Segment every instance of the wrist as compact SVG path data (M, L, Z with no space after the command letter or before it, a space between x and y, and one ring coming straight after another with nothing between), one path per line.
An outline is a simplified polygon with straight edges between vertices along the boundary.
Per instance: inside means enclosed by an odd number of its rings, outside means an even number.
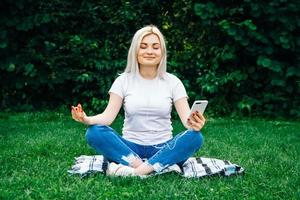
M89 125L90 123L90 117L86 116L83 116L82 121L84 124Z

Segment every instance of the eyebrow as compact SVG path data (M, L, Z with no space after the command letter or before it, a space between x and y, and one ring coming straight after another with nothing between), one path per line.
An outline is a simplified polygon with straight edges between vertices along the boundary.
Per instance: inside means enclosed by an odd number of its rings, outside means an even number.
M156 44L161 45L158 43L152 43L152 45L158 45ZM143 44L148 45L148 43L140 43Z

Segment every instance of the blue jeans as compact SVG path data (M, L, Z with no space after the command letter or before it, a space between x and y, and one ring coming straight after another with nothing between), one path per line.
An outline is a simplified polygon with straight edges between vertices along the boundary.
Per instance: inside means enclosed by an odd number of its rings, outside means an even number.
M169 141L160 144L154 145L142 145L131 142L123 138L110 127L101 125L92 125L87 129L86 136L87 141L90 146L94 148L97 152L101 154L109 160L114 162L123 164L128 165L132 162L137 159L147 159L146 162L152 166L156 172L159 172L170 165L175 164L181 164L185 161L200 148L203 142L203 137L201 132L197 132L192 130L187 130L177 135Z

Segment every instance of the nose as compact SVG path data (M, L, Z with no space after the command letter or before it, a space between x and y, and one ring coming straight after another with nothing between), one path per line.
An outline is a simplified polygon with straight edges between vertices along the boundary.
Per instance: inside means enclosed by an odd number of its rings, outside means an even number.
M146 49L146 53L148 54L152 54L153 53L153 49L150 47Z

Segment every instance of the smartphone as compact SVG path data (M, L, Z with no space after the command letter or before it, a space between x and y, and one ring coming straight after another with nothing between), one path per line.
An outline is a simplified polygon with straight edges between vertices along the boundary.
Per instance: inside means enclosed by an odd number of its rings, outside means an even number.
M190 114L193 112L197 111L201 113L202 114L203 114L207 106L208 102L207 100L196 100L193 104L191 109L191 113Z

